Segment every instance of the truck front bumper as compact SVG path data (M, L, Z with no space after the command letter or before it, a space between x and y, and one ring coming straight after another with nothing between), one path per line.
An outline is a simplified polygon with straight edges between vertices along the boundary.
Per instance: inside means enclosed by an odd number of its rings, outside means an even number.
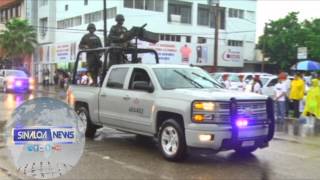
M254 146L262 148L268 146L268 126L266 125L253 126L244 128L238 130L238 135L236 139L232 136L232 130L231 126L206 125L192 124L185 130L186 143L188 147L197 148L210 149L218 151L225 150L235 149L241 147ZM206 137L211 136L211 138L201 138L202 135Z

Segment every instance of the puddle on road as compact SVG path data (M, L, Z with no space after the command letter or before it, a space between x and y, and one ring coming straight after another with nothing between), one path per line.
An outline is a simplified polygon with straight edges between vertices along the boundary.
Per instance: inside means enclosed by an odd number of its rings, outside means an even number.
M313 123L299 122L287 122L283 124L281 124L277 123L275 128L276 132L280 132L290 136L299 137L303 137L301 138L308 137L320 136L320 122L318 121L314 121Z

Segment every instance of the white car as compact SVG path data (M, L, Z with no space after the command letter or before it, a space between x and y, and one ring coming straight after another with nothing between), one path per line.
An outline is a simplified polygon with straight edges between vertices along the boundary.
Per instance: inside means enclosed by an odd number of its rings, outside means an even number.
M1 69L0 72L0 87L3 93L4 92L12 91L16 92L19 91L28 92L32 91L34 88L34 80L27 75L24 71L18 70L5 69Z
M241 83L239 77L240 74L231 72L221 72L217 73L214 73L210 74L212 78L213 78L219 82L222 83L223 80L222 77L224 74L228 74L228 78L231 84L230 90L238 90L241 85Z

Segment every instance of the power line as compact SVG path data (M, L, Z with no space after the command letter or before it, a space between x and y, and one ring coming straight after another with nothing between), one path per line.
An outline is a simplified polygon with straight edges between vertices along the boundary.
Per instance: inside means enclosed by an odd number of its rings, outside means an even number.
M54 32L59 32L74 33L78 33L76 34L87 32L87 30L85 29L66 28L50 27L46 27L33 25L29 25L37 29L42 29L44 28L49 30L47 31ZM212 35L212 33L197 33L179 32L174 33L170 32L161 32L157 34L161 34L176 35ZM220 31L221 34L229 34L244 33L257 32L254 30L244 30L242 31L230 31L222 32ZM103 29L98 29L96 32L99 34L101 34L103 33ZM4 24L5 23L0 23L0 24ZM107 32L109 32L108 30Z

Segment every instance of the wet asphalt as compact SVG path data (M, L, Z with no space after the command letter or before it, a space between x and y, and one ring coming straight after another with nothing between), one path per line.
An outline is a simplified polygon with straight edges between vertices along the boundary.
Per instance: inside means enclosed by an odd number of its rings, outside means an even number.
M169 162L163 159L158 149L157 144L153 139L138 138L135 135L121 132L108 128L104 128L99 131L99 136L93 140L87 138L84 152L78 164L69 173L57 179L251 179L320 179L320 146L316 145L296 143L291 141L279 140L273 140L268 148L258 150L252 154L247 156L238 155L231 151L221 152L216 154L212 153L203 154L194 152L190 153L187 159L179 163ZM9 160L8 152L3 142L3 127L6 122L10 121L11 114L15 108L26 100L46 96L60 99L64 98L64 91L52 91L44 89L43 91L38 91L30 95L20 94L0 94L0 179L25 179L26 177L19 174Z

